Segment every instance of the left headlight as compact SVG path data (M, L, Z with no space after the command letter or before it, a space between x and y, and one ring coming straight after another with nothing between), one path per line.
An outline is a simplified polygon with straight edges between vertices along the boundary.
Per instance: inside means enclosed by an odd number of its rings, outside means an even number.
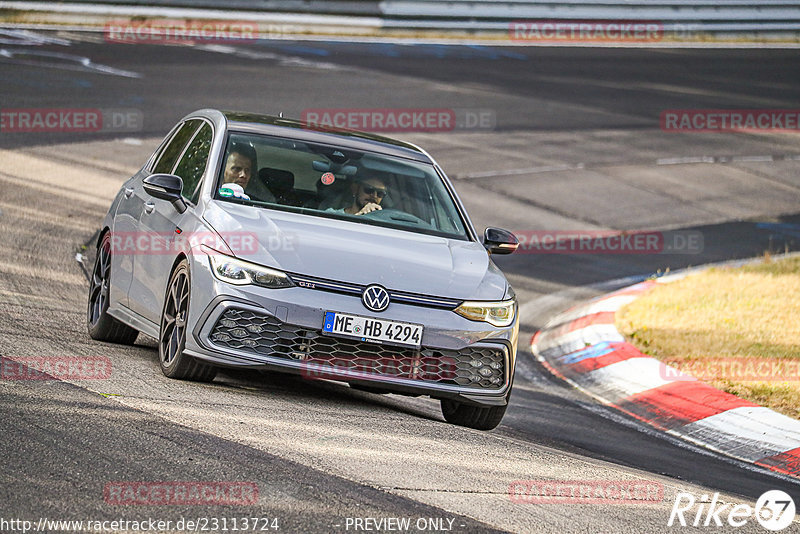
M475 321L483 321L497 327L505 327L511 325L514 321L516 309L516 301L513 299L509 300L497 302L469 301L464 302L453 311L466 318Z
M273 289L293 287L295 285L286 274L280 271L240 260L220 253L208 248L207 252L212 271L215 277L225 282L237 285L245 285L252 284Z

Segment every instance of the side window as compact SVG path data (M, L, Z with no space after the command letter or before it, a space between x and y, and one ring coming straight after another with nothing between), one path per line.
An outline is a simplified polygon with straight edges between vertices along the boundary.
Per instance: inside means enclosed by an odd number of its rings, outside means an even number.
M192 120L186 122L175 135L162 152L153 168L153 173L171 173L173 168L183 149L202 121L198 120Z
M152 169L155 165L155 164L180 128L185 124L183 123L179 123L172 128L159 145L156 150L148 161L149 167L147 168Z
M212 142L213 133L210 125L204 124L192 141L186 150L175 171L176 175L181 177L183 181L183 187L182 194L184 198L194 200L194 194L197 189L205 170Z

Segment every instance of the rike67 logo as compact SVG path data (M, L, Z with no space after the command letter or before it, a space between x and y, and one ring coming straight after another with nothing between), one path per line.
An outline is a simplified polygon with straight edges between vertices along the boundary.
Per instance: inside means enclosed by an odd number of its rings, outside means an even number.
M719 493L714 493L709 503L707 495L702 495L700 501L691 493L683 492L678 493L671 511L667 525L671 527L676 526L685 527L689 525L695 527L741 527L754 519L764 528L771 531L780 531L790 526L795 518L796 506L790 495L780 490L770 490L761 495L758 499L754 507L747 504L724 503L719 501Z

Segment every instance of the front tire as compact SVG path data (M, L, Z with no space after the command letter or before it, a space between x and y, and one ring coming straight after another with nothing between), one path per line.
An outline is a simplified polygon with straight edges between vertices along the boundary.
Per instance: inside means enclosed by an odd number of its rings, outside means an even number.
M177 265L170 278L162 311L158 346L160 366L164 375L171 378L207 382L213 381L218 369L210 365L203 363L184 353L187 331L187 325L191 284L188 262L184 259Z
M110 233L105 233L98 247L90 283L87 312L87 326L90 337L95 340L128 345L133 344L137 337L139 332L135 329L121 322L108 314L111 267L111 242Z
M469 405L448 399L441 399L441 405L442 413L446 421L452 424L482 430L491 430L497 427L501 421L507 409L507 405L501 406L482 407Z

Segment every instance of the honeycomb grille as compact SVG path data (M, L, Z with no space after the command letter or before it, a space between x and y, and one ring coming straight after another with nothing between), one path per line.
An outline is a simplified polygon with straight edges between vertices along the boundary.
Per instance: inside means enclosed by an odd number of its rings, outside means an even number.
M320 331L283 323L274 317L243 309L229 308L220 316L210 334L210 341L220 348L229 348L260 355L302 362L302 374L310 378L361 379L378 381L389 378L409 379L421 382L453 385L483 389L499 389L504 383L505 352L501 348L469 347L457 351L441 349L398 347L322 335Z

